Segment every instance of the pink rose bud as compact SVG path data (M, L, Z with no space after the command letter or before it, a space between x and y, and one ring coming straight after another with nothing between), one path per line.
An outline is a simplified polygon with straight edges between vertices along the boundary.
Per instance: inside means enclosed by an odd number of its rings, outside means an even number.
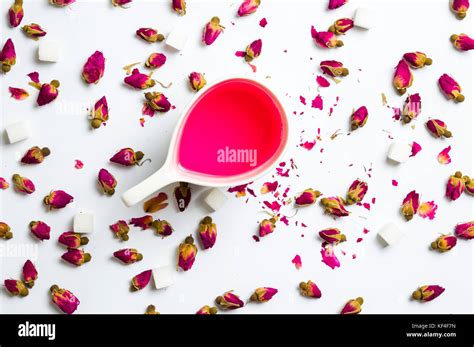
M15 189L19 192L21 192L27 194L32 194L36 189L34 183L29 179L25 177L23 177L18 174L13 174L12 179Z
M50 151L48 147L41 148L37 146L33 146L35 147L30 148L24 155L21 160L22 163L27 164L38 164L43 162L44 158L50 155Z
M38 106L42 106L48 104L53 101L58 97L59 91L58 89L60 85L60 81L54 80L50 82L52 83L45 83L41 86L39 94L38 93L37 104Z
M349 18L343 18L335 21L334 24L327 30L337 35L342 35L346 33L348 31L353 28L354 24L353 20Z
M134 68L130 76L125 77L124 82L128 85L136 89L146 89L150 88L154 86L155 86L156 81L151 78L151 74L149 75L144 74L139 72L138 68Z
M342 242L346 241L346 235L342 234L340 230L336 228L329 228L327 229L322 230L319 232L319 236L325 241L331 244L336 245Z
M341 217L348 216L350 212L346 210L344 206L345 202L344 201L341 197L327 197L329 198L325 198L321 199L321 203L324 208L326 213L330 214L336 217Z
M105 62L106 60L102 52L96 50L88 59L83 68L82 77L86 83L91 84L97 84L104 75L105 67Z
M73 201L73 197L64 191L62 190L56 190L54 191L53 191L43 199L44 204L50 208L51 209L60 209L65 207L70 203Z
M295 203L296 207L302 207L312 205L316 202L316 199L322 194L318 191L316 191L311 188L308 188L300 194L295 198Z
M464 95L461 94L462 89L460 86L453 78L446 74L443 74L438 80L440 88L447 98L455 100L457 102L463 102L465 99Z
M403 118L402 119L405 124L409 123L414 119L418 117L421 112L421 98L420 96L417 92L416 94L410 95L406 98L402 113Z
M468 239L473 239L474 237L474 220L470 222L463 223L456 225L455 229L455 233L459 238Z
M433 300L442 294L445 290L446 289L438 285L426 285L420 287L415 291L413 292L412 297L413 299L418 300L424 302L428 302Z
M184 242L179 245L178 252L178 267L182 269L183 271L187 271L191 269L194 263L198 250L191 235L189 235Z
M147 270L133 277L131 281L132 284L131 289L135 291L136 291L140 290L144 288L149 284L152 274L152 270Z
M473 39L466 34L462 33L458 35L453 34L450 38L455 48L461 51L469 51L474 49L474 39Z
M318 32L313 25L311 28L311 35L317 44L319 46L323 48L333 48L340 47L344 46L343 41L339 40L338 39L335 33L329 31L325 32Z
M466 17L470 4L469 5L469 0L452 0L450 1L451 7L451 9L455 14L458 19L463 19Z
M362 106L352 113L351 120L351 129L354 130L364 126L367 122L368 118L368 111L366 107Z
M273 288L269 287L261 287L256 289L252 295L251 294L250 300L256 302L267 302L272 299L273 296L278 293L278 289Z
M60 288L56 285L53 285L50 289L51 294L53 303L55 303L60 310L67 314L71 314L75 312L80 303L79 299L71 292L66 289Z
M325 61L321 61L320 65L320 69L326 74L329 76L333 77L337 77L346 76L349 74L349 70L343 66L341 62L333 60L329 60Z
M159 34L158 31L152 28L141 28L136 31L136 35L146 41L150 43L154 43L160 41L160 42L164 40L164 36L163 34Z
M344 5L349 1L347 0L329 0L328 4L328 8L329 10L333 10L343 6Z
M4 285L8 292L13 295L16 296L22 296L22 297L26 296L30 293L29 292L28 288L24 285L22 281L20 281L12 279L8 279L4 281Z
M84 237L77 233L72 232L72 231L62 233L59 237L57 241L61 244L65 246L69 249L76 249L83 245L84 245L88 244L89 240L87 237Z
M351 315L360 313L362 310L362 305L364 301L362 297L357 297L359 298L349 300L345 305L342 310L340 314L345 315L351 314Z
M100 187L103 192L104 193L111 196L115 193L115 189L117 185L117 182L115 178L110 172L105 169L101 169L99 172L98 177L98 182Z
M446 192L445 194L448 199L453 201L458 199L464 191L465 189L465 180L463 177L461 172L457 171L455 174L450 176L448 180L446 188Z
M189 204L191 199L191 190L187 182L180 182L178 188L177 186L174 190L174 196L176 200L179 211L181 212L185 211L185 210Z
M150 215L145 215L145 216L137 218L133 218L130 220L130 224L136 227L140 227L143 230L149 229L152 225L153 221L153 217Z
M233 310L238 309L244 306L244 302L240 299L238 295L235 294L231 291L224 293L224 295L220 296L217 297L215 301L218 307L222 309L223 310Z
M367 193L368 187L367 183L359 180L355 180L351 185L348 191L347 196L346 203L350 205L361 202L363 199L366 193Z
M50 233L51 229L50 226L45 223L41 221L31 221L29 225L31 231L33 235L37 237L41 241L50 239Z
M91 260L91 254L87 253L86 254L83 250L77 249L70 249L60 257L69 263L74 265L79 266Z
M114 257L115 257L121 261L126 264L131 264L142 260L144 256L140 253L139 253L137 249L131 248L125 248L127 249L122 249L117 251L113 253Z
M29 260L27 260L24 264L22 270L22 275L24 284L29 288L33 287L35 282L38 277L38 273L36 268L34 264Z
M197 315L212 315L217 314L217 308L215 307L211 307L207 305L205 305L196 312Z
M401 211L407 221L410 221L417 212L420 204L420 199L419 194L414 191L410 191L404 199L401 207Z
M147 68L156 69L161 67L165 64L167 59L165 55L161 53L152 53L147 60L145 64L145 65Z
M466 193L471 194L469 195L474 195L474 178L470 178L466 176L464 177L465 181L465 187Z
M92 128L96 129L109 120L109 110L107 101L105 96L104 96L96 102L92 110L91 111L91 119L90 123Z
M6 73L10 71L12 66L16 64L16 53L14 45L12 40L8 39L4 45L2 50L0 52L0 62L2 66L2 70L5 74Z
M275 224L276 222L276 218L274 217L270 219L265 219L261 221L259 227L259 231L258 233L260 237L263 237L269 234L273 233L274 230L276 226Z
M26 36L35 40L37 40L41 37L42 37L46 36L47 32L38 24L34 23L29 24L31 25L26 25L22 27L22 29Z
M426 126L428 130L433 136L437 138L444 137L448 138L452 137L452 133L447 129L447 125L442 121L438 119L431 119L426 122Z
M165 113L163 112L168 112L171 108L171 104L168 99L163 93L157 92L147 92L146 94L145 92L146 103L153 111L160 112Z
M322 294L321 291L315 283L310 280L305 283L306 282L300 282L299 287L300 292L302 296L313 298L321 298Z
M218 37L223 31L224 27L220 25L220 19L217 17L213 17L210 22L207 23L204 28L202 37L202 41L205 45L209 45L213 44Z
M182 16L186 14L186 1L184 0L172 0L172 9L180 15Z
M49 0L49 3L58 7L65 7L70 5L74 3L75 3L76 0Z
M126 242L129 238L128 233L130 229L126 221L122 220L119 220L118 222L109 226L113 233L120 239Z
M192 72L189 76L189 82L192 89L193 90L197 92L198 91L202 89L206 84L207 83L205 78L203 74L198 72Z
M14 2L11 6L8 11L9 22L11 27L15 27L19 26L22 20L24 15L23 4L23 0L14 0Z
M407 62L402 59L398 64L395 70L393 81L394 86L400 95L405 94L407 88L411 87L413 82L413 76L409 66Z
M239 17L246 16L250 14L255 13L259 6L261 1L259 0L244 0L240 6L237 13Z
M4 178L0 177L0 189L5 190L9 188L10 186L9 184Z
M29 94L25 89L21 88L9 87L9 90L11 97L17 100L24 100L29 97Z
M261 39L257 39L247 46L246 51L245 60L246 62L250 62L254 59L259 57L261 53L262 47L262 41Z
M126 5L132 2L132 0L112 0L112 2L113 6L118 7L120 7L125 8L125 4Z
M433 61L424 53L420 52L410 52L404 54L403 57L408 64L413 68L416 69L431 65Z
M5 239L11 239L13 236L13 234L10 227L7 223L3 222L0 222L0 238Z
M431 243L431 248L440 252L445 252L450 250L455 247L457 243L457 239L456 236L452 235L441 235L443 236L439 236L436 240Z
M207 216L200 222L200 223L198 231L204 249L208 249L213 247L216 241L217 233L217 228L211 217Z
M110 159L111 162L122 165L126 166L130 166L139 165L144 156L144 153L140 151L135 152L133 149L129 148L126 148L122 149L118 152L111 158Z

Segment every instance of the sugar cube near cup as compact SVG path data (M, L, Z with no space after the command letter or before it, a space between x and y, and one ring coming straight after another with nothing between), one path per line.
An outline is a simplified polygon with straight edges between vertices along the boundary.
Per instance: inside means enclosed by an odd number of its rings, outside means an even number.
M73 221L73 228L74 232L79 233L92 233L94 229L94 217L93 213L89 212L79 212L74 216Z
M186 44L187 40L187 35L182 32L177 30L173 30L168 36L166 39L165 44L170 47L174 48L174 49L179 51L183 50Z
M393 223L388 223L379 231L378 235L379 239L382 243L385 246L389 246L393 245L399 241L404 235L397 226Z
M156 289L159 289L168 287L174 284L174 274L176 270L173 267L169 266L162 266L164 267L159 267L152 270L153 278Z
M358 8L355 13L353 20L354 22L354 26L364 29L371 29L374 25L374 17L375 17L372 11L366 8Z
M227 199L227 198L219 189L215 188L214 188L210 190L209 190L204 197L204 202L207 206L209 208L213 211L216 211L223 206Z
M31 132L29 124L27 121L21 121L19 122L13 123L7 126L6 126L5 130L7 137L9 143L11 144L28 139L31 135Z
M411 146L406 143L403 143L394 141L390 146L387 157L392 161L396 163L402 163L406 162L411 154Z
M60 42L56 40L41 40L39 44L38 51L38 58L40 61L49 62L57 62L61 60L61 55L62 47Z

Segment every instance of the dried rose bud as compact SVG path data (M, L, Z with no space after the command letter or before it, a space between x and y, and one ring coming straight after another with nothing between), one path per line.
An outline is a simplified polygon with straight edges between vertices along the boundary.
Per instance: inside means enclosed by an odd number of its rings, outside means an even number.
M57 98L59 94L59 89L60 83L58 80L54 80L49 83L41 83L39 79L39 75L37 72L33 72L27 75L30 77L31 81L29 84L39 90L39 93L36 101L38 106L42 106L48 104L53 101Z
M154 213L159 211L167 207L168 205L167 201L168 197L166 193L162 192L160 192L157 196L153 197L143 203L143 208L146 213Z
M33 287L35 282L38 277L38 273L36 268L33 263L29 260L27 260L24 264L22 270L22 275L24 284L29 288Z
M2 177L0 177L0 189L5 190L9 188L10 186L10 184Z
M127 249L122 249L117 251L113 253L114 257L115 257L121 261L126 264L131 264L142 260L144 256L140 253L139 253L137 249L131 248L125 248Z
M464 176L465 184L465 191L470 195L474 195L474 178L469 178L468 176Z
M127 8L124 6L132 2L132 0L112 0L112 3L114 7L116 7Z
M278 293L278 289L273 288L269 287L261 287L256 289L252 295L251 294L250 300L256 302L267 302L272 299L273 296Z
M468 239L473 239L474 237L474 220L470 222L463 223L456 225L455 229L455 233L459 238Z
M105 169L101 169L99 172L98 177L98 182L100 187L103 192L104 193L111 196L115 193L115 189L117 185L117 182L115 178L110 172Z
M438 285L426 285L420 287L415 291L413 292L412 297L413 299L418 300L424 302L428 302L433 300L442 294L445 290L446 289Z
M182 269L183 271L187 271L191 269L194 263L198 250L191 235L189 235L184 242L179 245L178 252L178 267Z
M75 312L80 303L79 299L71 292L66 289L60 288L56 285L52 285L50 289L51 294L53 303L55 303L60 310L67 314L71 314Z
M457 18L459 19L463 19L465 18L470 5L468 0L450 0L451 10L455 13Z
M474 39L473 39L466 34L462 33L458 35L453 34L450 38L455 48L461 51L469 51L474 49Z
M12 66L16 64L16 53L14 45L12 40L8 39L4 45L2 50L0 52L0 62L2 66L2 70L5 74L6 73L10 71Z
M329 10L333 10L343 6L344 5L349 1L347 0L329 0L328 4L328 8Z
M359 298L349 300L342 309L341 314L346 315L351 314L357 314L361 312L362 310L362 305L364 301L362 297L357 297Z
M404 54L403 57L408 64L413 68L416 69L431 65L433 61L424 53L420 52L410 52Z
M31 231L33 235L37 237L41 241L50 239L50 233L51 229L50 226L45 223L41 221L31 221L29 225Z
M146 103L153 111L160 112L168 112L171 108L171 104L168 99L163 93L157 92L147 92L146 94L145 92Z
M160 42L164 40L164 36L163 34L159 34L158 31L152 28L141 28L136 31L136 35L146 41L150 43Z
M344 45L342 41L337 38L337 35L329 31L325 32L327 31L318 32L312 25L311 30L311 35L317 44L319 46L323 48L332 48L341 47Z
M29 97L29 94L25 89L21 88L9 87L9 90L11 97L17 100L24 100Z
M359 128L364 126L367 122L368 118L368 112L367 107L363 106L352 112L351 118L351 130L355 130Z
M431 243L431 248L440 252L445 252L450 250L455 247L457 243L457 239L456 236L452 235L441 235L443 236L439 236L436 240Z
M394 86L400 95L405 94L407 88L411 87L413 82L413 76L409 66L407 62L402 59L398 64L395 70L393 81Z
M460 86L453 78L446 74L443 74L438 80L440 88L447 98L455 100L457 102L463 102L465 99L464 95L461 94L462 89Z
M132 290L136 291L140 290L144 288L149 284L152 274L152 270L147 270L133 277L131 281L132 286L131 287Z
M409 123L414 119L418 117L421 112L421 98L420 96L417 92L416 94L410 95L406 98L402 113L403 118L402 119L405 124Z
M326 213L330 214L337 217L341 217L348 216L350 212L346 210L344 206L344 200L340 197L327 197L329 198L325 198L321 199L321 203L324 208Z
M13 236L13 234L10 227L7 223L3 222L0 222L0 238L5 239L11 239Z
M322 294L320 290L316 284L310 280L309 279L306 283L304 282L300 282L299 287L300 292L302 296L316 298L321 298Z
M57 190L53 191L43 199L44 204L50 208L51 209L60 209L65 207L70 203L72 202L74 198L63 190Z
M42 37L46 36L47 32L38 24L34 23L31 23L31 24L23 26L22 29L26 36L35 40L37 40L41 37Z
M69 249L76 249L83 245L84 245L88 244L89 240L87 237L84 237L77 233L72 232L72 231L62 233L59 237L58 240L59 243L64 245Z
M23 177L18 174L13 174L12 179L15 189L19 192L21 192L27 194L31 194L36 191L34 183L29 179L25 177Z
M319 235L322 239L331 244L336 245L342 242L346 241L346 235L341 233L340 229L334 228L327 228L329 229L320 230Z
M361 202L363 199L366 193L367 193L368 187L367 183L359 180L355 180L351 185L348 191L346 200L346 204L350 205Z
M174 192L174 196L176 200L179 211L182 212L186 209L190 202L191 198L191 190L187 182L180 182L178 187L175 188Z
M145 65L147 68L156 69L161 67L165 64L167 59L165 55L161 53L152 53L147 60L145 64Z
M50 155L50 149L46 147L42 148L35 146L31 148L24 154L24 155L21 160L22 163L27 164L38 164L42 162L43 162L44 158Z
M311 188L309 188L305 190L295 198L295 203L296 207L302 207L312 205L316 202L316 199L322 194L318 191L316 191Z
M216 241L217 233L217 228L211 217L207 216L200 222L198 232L204 249L212 248L214 245Z
M212 315L217 314L217 307L211 307L207 305L205 305L196 312L197 315Z
M343 18L335 21L334 24L327 30L337 35L342 35L346 33L348 31L353 28L354 24L353 20L349 18Z
M218 307L222 309L223 310L231 310L238 309L244 306L244 302L240 299L238 295L234 294L232 291L228 291L221 296L218 296L215 301Z
M107 101L105 96L104 96L96 102L92 110L91 111L90 123L92 128L96 129L109 120L109 110Z
M140 161L144 158L144 153L140 151L135 152L132 148L124 148L119 151L111 158L110 157L110 161L120 165L129 166L140 165Z
M122 220L119 220L118 222L109 226L112 231L116 236L126 242L129 238L128 233L130 229L126 221Z
M97 84L104 75L105 67L105 62L106 60L102 52L96 50L88 59L83 68L82 75L83 80L89 84L93 84L91 83Z
M426 122L426 125L428 130L434 137L439 138L444 136L444 137L448 138L452 137L452 133L447 129L447 125L442 121L438 119L431 119Z
M20 24L24 16L23 4L23 0L14 0L14 2L11 6L8 11L9 23L11 27L18 27Z
M246 51L245 60L246 62L250 62L254 59L259 57L261 53L262 47L262 41L261 39L257 39L247 46Z
M349 70L343 66L343 63L333 60L327 60L325 61L321 61L320 65L320 69L326 74L329 76L334 77L346 76L349 74Z
M265 219L260 222L258 235L261 237L263 237L269 234L273 233L274 230L276 226L275 223L276 223L276 219L277 218L273 217L270 219Z
M170 236L173 232L174 230L171 225L168 221L164 220L156 219L152 224L152 226L155 230L157 234L163 236L163 237Z
M90 253L86 253L82 250L78 249L70 249L60 257L69 263L74 265L79 266L91 260L91 255Z
M420 199L419 194L414 191L410 191L404 199L401 207L401 211L407 221L410 221L417 212L420 204Z
M261 0L244 0L241 5L240 5L237 13L239 17L247 16L248 15L256 12L256 11L260 5Z
M224 28L224 27L220 25L220 19L217 17L213 17L210 22L207 23L204 28L202 38L202 42L207 45L210 45L215 42L219 35L223 32Z
M65 7L70 5L71 4L75 3L76 0L49 0L49 3L58 7Z
M142 73L136 68L134 68L130 76L125 77L124 82L128 85L136 89L147 89L152 87L155 86L156 82L151 78L151 74L147 75Z
M193 90L197 92L198 91L202 89L206 84L207 83L205 78L203 74L198 72L192 72L189 76L189 82L192 89Z
M458 199L464 191L465 189L465 180L463 177L461 172L457 171L455 174L450 176L448 180L446 188L446 192L445 194L447 198L453 201Z
M148 305L144 314L147 315L158 315L161 313L157 311L156 312L156 307L153 305Z
M152 225L153 221L153 217L150 215L145 215L145 216L137 218L133 218L130 220L130 224L136 227L140 227L143 230L149 229Z
M172 9L180 15L182 16L186 14L186 1L184 0L172 0Z
M9 293L15 296L22 296L22 297L26 296L30 293L29 292L28 288L24 285L22 281L12 279L8 279L4 281L4 285L6 289L7 289Z

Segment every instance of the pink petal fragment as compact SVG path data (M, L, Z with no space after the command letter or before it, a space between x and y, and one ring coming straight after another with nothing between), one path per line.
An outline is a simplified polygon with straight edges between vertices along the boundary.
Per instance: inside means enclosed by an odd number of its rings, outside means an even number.
M259 25L263 28L265 28L268 23L266 18L262 18L259 23Z
M332 269L337 268L335 267L340 267L340 263L334 252L333 246L330 244L328 244L321 248L322 262L323 262Z
M434 201L430 201L428 202L424 202L420 204L418 211L418 215L423 218L428 218L432 221L435 217L436 211L438 207Z
M298 271L302 266L302 261L300 255L296 255L293 259L292 262L295 266Z
M414 157L417 153L421 151L422 148L421 145L414 141L412 144L412 152L410 156L410 157Z
M26 90L21 88L9 87L9 91L11 95L11 97L17 100L22 100L26 99L29 95L29 94Z
M325 88L330 86L330 84L329 82L325 77L321 76L317 76L316 81L320 87Z
M317 108L315 109L323 110L323 100L321 96L319 95L317 95L313 101L312 99L312 108Z
M236 51L235 54L236 57L244 57L246 56L246 52L244 51Z
M305 97L301 96L299 98L301 103L304 105L306 105L306 101Z
M75 166L73 166L77 169L82 169L84 165L82 161L80 160L75 160Z
M451 150L451 146L448 146L448 147L444 149L438 154L437 158L439 163L445 165L451 163L451 158L449 154L450 150Z
M398 187L398 181L394 179L392 181L392 185L396 187L397 185Z

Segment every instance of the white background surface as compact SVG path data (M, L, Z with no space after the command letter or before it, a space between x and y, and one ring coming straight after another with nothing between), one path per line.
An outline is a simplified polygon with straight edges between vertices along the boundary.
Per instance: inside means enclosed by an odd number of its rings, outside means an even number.
M169 1L135 1L128 10L113 8L108 1L79 1L69 9L53 8L43 1L25 1L25 23L36 22L47 28L49 38L64 42L64 60L54 65L36 61L37 44L1 21L1 42L12 36L19 60L10 73L1 77L1 112L3 125L20 120L29 120L33 128L33 138L10 146L2 139L0 176L8 179L16 172L32 179L38 190L30 196L22 196L11 189L0 192L0 220L10 223L15 238L2 242L1 279L19 277L26 256L6 256L7 244L13 251L32 245L40 277L27 298L11 298L4 290L0 291L0 313L56 313L48 294L52 283L69 289L82 301L77 313L143 313L148 304L154 304L161 313L192 313L231 288L244 299L258 286L271 286L280 290L270 303L249 305L235 313L338 313L348 299L364 296L363 313L473 313L473 243L460 240L454 250L443 255L429 249L430 242L442 233L451 233L457 223L473 220L472 198L466 195L451 203L444 198L445 181L456 169L472 176L472 53L455 51L448 40L452 33L466 32L472 36L472 12L461 22L449 10L448 1L353 1L336 11L326 11L327 1L263 1L257 13L242 19L234 17L240 1L188 1L188 14L181 18L169 9ZM257 201L271 198L236 199L230 193L226 206L212 215L218 226L218 241L212 250L199 250L194 268L186 273L177 273L175 285L166 290L155 291L152 284L141 292L129 293L130 278L144 270L175 263L177 245L190 233L195 234L199 221L208 213L200 201L201 188L193 187L193 200L185 213L178 213L173 203L154 217L170 220L176 233L163 240L151 231L131 230L129 242L120 243L107 227L118 220L143 216L141 206L127 209L118 198L120 194L158 169L165 159L173 127L192 94L185 79L191 71L205 71L208 81L230 74L250 74L250 68L233 54L258 37L263 39L263 54L256 62L259 78L268 77L281 93L290 118L293 140L285 159L293 158L299 169L289 178L277 178L284 186L291 185L290 197L311 186L327 195L343 195L355 178L367 179L370 188L365 200L377 199L370 211L356 206L349 217L337 221L323 214L319 205L300 210L288 228L280 223L274 233L257 243L253 240L258 221L266 217ZM166 53L169 61L154 75L159 81L174 83L165 93L177 109L151 119L147 117L144 129L139 126L143 94L123 86L123 65L145 60L154 51ZM434 59L434 65L415 72L412 93L420 92L424 109L414 128L392 121L392 111L381 104L381 93L385 92L391 106L401 107L405 97L399 97L391 86L393 70L403 53L418 49ZM82 209L96 212L96 230L85 249L92 254L92 261L76 269L59 259L64 250L56 241L59 234L70 229L74 212ZM356 8L365 4L378 13L377 27L369 31L354 29L344 37L345 47L335 50L321 50L310 37L311 24L323 31L339 18L352 16ZM323 111L310 108L311 101L318 93L315 79L321 59L342 60L352 73L339 84L320 90L325 105ZM149 45L135 37L136 28L152 26L167 34L174 26L189 33L188 45L182 53L168 51L162 43ZM338 254L342 265L333 271L321 262L319 230L332 226L340 228L350 240L340 247L347 255ZM425 202L433 200L440 206L433 221L416 217L408 224L398 212L404 196L415 188ZM41 81L61 80L60 97L49 106L35 107L36 91L27 86L27 72L39 71ZM385 159L390 140L388 132L397 140L419 142L424 150L399 167L388 164ZM86 86L81 79L82 65L95 50L102 50L107 59L105 76L98 85ZM112 114L107 126L91 132L84 108L106 94ZM142 151L153 161L140 167L124 168L109 164L108 160L118 149L129 146ZM437 80L443 72L454 76L465 90L466 102L459 104L447 101L438 89ZM390 220L401 226L407 237L394 247L383 249L376 240L377 230ZM41 200L51 189L63 189L75 196L75 204L57 212L46 212ZM217 14L227 30L210 48L199 43L203 24ZM422 304L409 300L413 290L424 284L440 284L447 291L432 303ZM111 198L98 193L95 182L98 170L104 166L118 178L117 193ZM25 150L34 145L50 147L52 154L39 166L20 166L19 159ZM445 120L455 137L439 141L430 136L423 125L430 116ZM365 104L371 116L366 126L346 137L351 110ZM127 267L112 259L113 251L127 247L139 248L145 259ZM42 219L52 227L52 239L41 243L29 234L28 222ZM297 283L312 279L324 293L320 300L307 300L298 294ZM300 132L305 129L304 140L313 140L320 127L322 139L311 152L298 147ZM7 86L24 87L30 91L30 98L21 102L9 98ZM444 167L435 160L438 153L450 144L453 163ZM291 261L299 253L304 266L297 271ZM273 180L270 176L252 184L257 193L263 182ZM74 168L74 159L81 159L85 165L81 171ZM1 1L0 13L6 13L11 1ZM340 100L331 117L327 115L338 96ZM343 134L332 141L328 138L339 128ZM264 16L269 22L265 29L257 24ZM306 223L309 228L294 227L294 220ZM281 211L288 216L295 214L290 206ZM299 102L300 94L307 98L308 107ZM372 165L371 178L363 171ZM292 111L305 111L302 116L293 116ZM399 181L399 187L392 187L392 178ZM364 227L371 231L365 236L362 232ZM172 186L164 190L170 195Z

